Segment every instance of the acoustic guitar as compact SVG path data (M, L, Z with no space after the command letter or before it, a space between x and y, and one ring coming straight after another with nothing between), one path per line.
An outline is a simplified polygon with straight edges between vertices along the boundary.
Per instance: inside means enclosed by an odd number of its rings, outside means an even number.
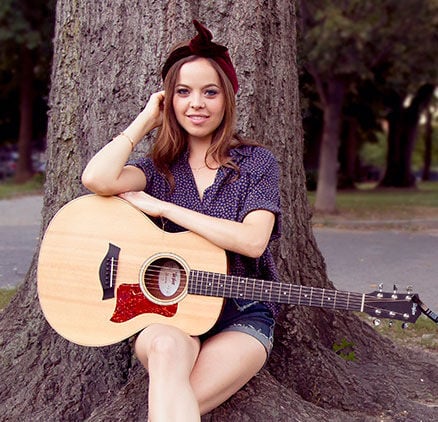
M386 293L381 291L364 294L226 275L227 263L225 252L205 239L191 232L169 233L160 229L143 213L127 202L117 197L86 195L69 202L52 219L42 240L38 264L38 295L43 312L48 322L60 335L77 344L88 346L104 346L126 339L152 323L164 323L178 327L191 335L199 335L209 330L220 316L224 298L238 298L326 308L337 310L361 311L376 317L415 322L422 311L413 294Z

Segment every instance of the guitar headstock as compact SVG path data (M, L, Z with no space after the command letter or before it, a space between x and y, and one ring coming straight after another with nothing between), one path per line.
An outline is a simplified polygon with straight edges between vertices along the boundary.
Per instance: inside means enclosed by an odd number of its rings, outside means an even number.
M394 286L393 292L383 292L382 285L379 285L379 290L365 295L364 302L363 311L375 318L384 318L413 323L418 319L422 312L421 308L413 299L415 295L412 293L412 289L408 286L407 293L399 293L396 286Z

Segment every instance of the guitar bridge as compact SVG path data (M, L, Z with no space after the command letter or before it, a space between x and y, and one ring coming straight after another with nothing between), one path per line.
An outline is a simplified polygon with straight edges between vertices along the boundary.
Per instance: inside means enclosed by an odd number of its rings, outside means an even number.
M120 248L113 244L109 242L109 247L107 253L103 259L99 269L99 277L103 292L102 300L111 299L115 297L115 286L117 277L118 257L119 259Z

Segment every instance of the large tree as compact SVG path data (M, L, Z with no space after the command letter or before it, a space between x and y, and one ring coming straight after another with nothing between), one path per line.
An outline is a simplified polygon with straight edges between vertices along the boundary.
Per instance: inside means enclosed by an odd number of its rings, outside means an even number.
M275 152L282 167L283 238L276 246L277 262L284 280L304 285L331 287L312 232L302 162L303 148L296 65L295 3L290 1L232 1L196 2L183 0L146 2L119 0L105 2L60 0L57 7L55 50L52 80L47 179L45 191L42 230L61 205L83 193L79 178L86 161L111 137L122 130L143 105L150 93L160 88L158 71L169 46L175 41L193 34L191 19L198 18L211 28L217 40L228 44L240 78L240 130L246 135L258 139ZM428 405L438 378L438 365L428 356L399 348L378 336L372 328L354 315L310 308L286 307L276 330L276 343L269 363L246 387L203 419L221 421L373 420L393 416L399 420L432 420L438 413ZM0 342L2 349L0 409L4 420L43 421L134 421L147 419L147 375L133 356L130 341L102 348L86 348L72 344L55 334L45 321L38 305L35 288L37 263L35 258L23 285L10 305L0 316ZM344 338L354 346L355 361L347 361L332 350Z

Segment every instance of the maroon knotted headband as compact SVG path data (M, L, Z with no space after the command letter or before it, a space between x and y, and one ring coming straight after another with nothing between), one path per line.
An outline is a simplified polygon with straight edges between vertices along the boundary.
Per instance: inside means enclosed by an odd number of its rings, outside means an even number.
M213 37L210 31L196 20L193 21L198 33L186 46L179 47L170 54L165 63L162 70L162 78L164 80L171 66L182 59L193 55L208 58L215 60L227 76L231 82L235 93L238 91L238 82L236 72L232 63L226 47L212 42Z

